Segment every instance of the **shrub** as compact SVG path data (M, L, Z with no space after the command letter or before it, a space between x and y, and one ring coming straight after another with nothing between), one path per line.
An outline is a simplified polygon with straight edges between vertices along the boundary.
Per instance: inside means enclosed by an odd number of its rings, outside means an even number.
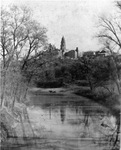
M61 87L65 84L63 84L63 81L64 80L60 79L56 81L51 81L39 82L37 83L37 87L48 88L56 88Z
M89 86L89 83L85 80L78 80L74 82L76 83L75 84L79 86Z

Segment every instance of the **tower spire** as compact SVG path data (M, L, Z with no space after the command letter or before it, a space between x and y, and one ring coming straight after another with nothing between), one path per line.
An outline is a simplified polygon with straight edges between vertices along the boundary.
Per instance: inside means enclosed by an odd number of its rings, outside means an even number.
M62 54L66 49L66 44L64 36L63 36L61 40L61 42L60 49L62 50Z

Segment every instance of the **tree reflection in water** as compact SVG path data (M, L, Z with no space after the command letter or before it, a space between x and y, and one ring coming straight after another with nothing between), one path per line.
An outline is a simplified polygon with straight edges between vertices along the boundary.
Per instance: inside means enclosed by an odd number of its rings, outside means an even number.
M105 146L103 145L110 147L111 150L113 146L113 149L118 147L119 139L119 133L120 125L120 121L118 121L114 123L116 125L111 128L111 126L110 121L108 124L108 120L110 120L113 116L110 111L101 106L97 105L90 104L85 102L71 102L73 101L65 102L60 101L52 104L45 104L41 107L44 109L48 109L49 114L49 118L54 121L54 117L56 122L58 118L57 117L55 118L56 114L58 116L60 121L58 123L61 121L62 124L66 124L65 125L64 127L62 125L62 130L66 126L73 126L73 128L77 127L78 128L82 130L79 130L80 134L80 140L91 140L94 144L102 146ZM116 118L115 116L114 114L114 118ZM119 118L116 120L120 120Z
M64 123L66 115L66 110L64 105L62 104L60 107L60 116L62 124Z

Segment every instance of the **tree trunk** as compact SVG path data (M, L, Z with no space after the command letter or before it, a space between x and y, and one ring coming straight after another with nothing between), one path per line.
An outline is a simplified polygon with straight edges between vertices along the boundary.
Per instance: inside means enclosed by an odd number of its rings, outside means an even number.
M1 84L1 107L3 107L4 103L5 98L4 100L5 96L5 91L6 77L6 72L4 70L3 74L3 78L1 74L1 81L2 79Z

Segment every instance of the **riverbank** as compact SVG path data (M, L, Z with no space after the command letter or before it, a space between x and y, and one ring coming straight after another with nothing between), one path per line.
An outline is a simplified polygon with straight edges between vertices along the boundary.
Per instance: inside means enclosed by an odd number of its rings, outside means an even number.
M56 88L43 88L33 87L29 89L29 94L32 93L39 95L40 94L56 94L54 95L59 94L77 94L74 92L83 89L81 88L85 89L89 89L89 87L82 87L74 84L70 85L70 84L62 87Z
M47 96L52 95L56 95L54 96L61 95L69 95L74 94L74 90L76 87L71 86L67 86L67 87L53 88L38 88L34 87L29 89L28 94L41 95L49 95Z
M112 112L117 114L114 115L120 115L118 114L117 113L120 113L120 108L121 110L120 106L120 102L121 98L120 95L116 94L117 93L102 92L101 91L99 92L92 91L89 89L77 89L79 90L75 90L74 93L77 95L79 95L90 99L91 100L96 102L106 107L112 111Z

